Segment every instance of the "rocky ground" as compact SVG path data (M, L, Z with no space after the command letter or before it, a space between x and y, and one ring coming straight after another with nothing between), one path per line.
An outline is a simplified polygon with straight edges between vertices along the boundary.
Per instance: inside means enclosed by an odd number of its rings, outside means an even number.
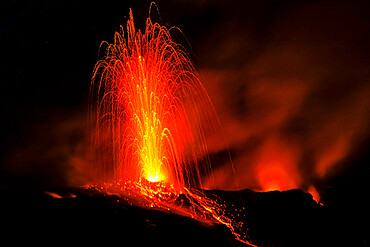
M236 240L227 227L217 224L210 226L189 218L170 213L138 207L133 205L115 195L108 195L92 190L73 188L41 190L34 190L2 188L0 192L1 204L0 216L3 229L1 233L3 241L10 241L13 245L20 243L48 245L65 244L101 245L132 246L242 246L247 246ZM230 208L241 209L245 214L234 215L235 219L244 222L244 227L251 241L259 246L366 246L366 239L357 238L350 221L345 221L329 208L318 204L312 199L311 195L300 190L293 190L281 192L254 192L249 190L233 191L215 191L204 191L210 197L216 197L220 200L226 201Z

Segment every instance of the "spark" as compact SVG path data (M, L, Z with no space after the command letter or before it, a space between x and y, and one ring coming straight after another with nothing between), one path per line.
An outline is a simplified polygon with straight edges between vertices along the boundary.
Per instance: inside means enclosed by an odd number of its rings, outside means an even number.
M115 33L113 43L102 42L107 46L104 58L96 64L92 80L92 92L97 96L95 125L93 136L94 149L96 153L95 167L96 175L104 183L88 185L88 187L109 194L115 194L126 200L131 204L167 211L190 217L209 224L217 223L226 225L238 240L251 245L247 240L246 234L241 231L241 224L226 215L227 210L223 204L209 198L198 188L203 188L203 180L212 178L212 165L208 156L206 133L214 133L219 123L216 113L209 97L197 76L196 71L183 47L173 41L171 37L171 30L152 21L148 17L144 33L135 29L132 10L127 25L127 32L121 25L121 31Z

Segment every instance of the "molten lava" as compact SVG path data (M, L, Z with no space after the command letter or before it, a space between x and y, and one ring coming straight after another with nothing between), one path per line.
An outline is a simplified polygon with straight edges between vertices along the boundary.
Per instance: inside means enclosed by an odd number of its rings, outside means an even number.
M241 229L242 223L234 221L227 213L227 209L220 203L205 196L199 188L203 188L203 182L212 180L212 168L207 148L206 137L218 131L219 122L211 101L199 80L197 74L184 49L173 41L168 29L147 19L145 33L135 29L132 11L127 24L127 33L121 26L121 33L116 32L112 44L104 43L107 47L104 58L97 63L94 70L92 85L93 97L97 97L97 105L93 107L96 112L95 126L93 134L93 149L96 156L94 169L96 179L104 182L99 185L87 186L109 194L115 194L136 205L169 211L194 218L202 222L225 224L238 240L249 244L245 233Z
M210 176L211 166L209 161L205 135L212 132L217 118L212 104L205 90L201 84L191 63L185 51L177 44L172 41L169 30L147 18L146 29L143 34L135 29L132 12L130 12L130 18L127 24L127 38L122 27L121 33L116 33L114 37L114 43L108 45L104 59L100 60L96 65L94 72L92 89L96 88L98 99L96 109L97 113L94 144L99 146L100 150L105 150L98 158L98 173L106 178L113 177L114 179L133 180L146 179L153 182L165 181L179 187L202 187L202 179ZM107 161L107 155L113 157Z

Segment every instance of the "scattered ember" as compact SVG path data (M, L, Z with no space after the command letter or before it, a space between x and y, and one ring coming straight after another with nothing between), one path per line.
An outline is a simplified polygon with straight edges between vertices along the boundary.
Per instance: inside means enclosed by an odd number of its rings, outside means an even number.
M236 239L251 246L256 246L249 242L243 226L243 222L239 222L234 219L233 215L239 216L245 208L243 210L227 208L225 203L208 197L201 190L185 188L179 191L172 185L163 181L157 182L151 182L148 180L140 180L136 182L119 180L101 185L88 185L85 189L94 189L109 195L115 195L121 198L130 204L147 208L151 208L157 210L166 211L195 219L206 224L222 224L229 228L229 229Z
M199 80L196 71L183 48L171 39L170 30L147 19L145 33L135 29L132 10L127 25L127 32L121 27L121 33L116 32L113 44L101 43L108 45L104 58L96 64L92 81L92 93L97 99L96 109L95 128L92 135L93 149L96 156L94 167L96 180L104 182L87 186L87 188L94 189L110 195L116 195L131 204L166 211L193 218L201 222L209 224L217 223L226 225L237 239L244 243L251 245L242 229L243 223L235 221L223 202L207 198L199 188L203 189L203 180L212 180L212 165L208 156L206 137L211 134L220 132L218 119L209 97Z

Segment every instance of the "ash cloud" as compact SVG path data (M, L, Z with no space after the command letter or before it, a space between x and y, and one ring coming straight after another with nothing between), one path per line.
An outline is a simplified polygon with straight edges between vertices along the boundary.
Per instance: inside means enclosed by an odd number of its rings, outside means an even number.
M344 166L352 165L348 157L369 137L370 96L369 71L370 60L366 54L370 54L369 37L370 24L366 13L370 9L367 3L316 3L295 7L277 14L275 19L267 22L263 30L250 26L246 20L240 21L243 17L236 14L229 20L225 19L222 27L216 27L211 31L212 35L202 41L207 52L205 57L201 62L201 79L218 112L234 162L236 179L231 183L232 172L225 176L228 171L221 169L214 173L219 188L227 189L250 188L266 190L275 189L307 188L316 182L340 171ZM213 46L207 46L213 39L219 41Z

